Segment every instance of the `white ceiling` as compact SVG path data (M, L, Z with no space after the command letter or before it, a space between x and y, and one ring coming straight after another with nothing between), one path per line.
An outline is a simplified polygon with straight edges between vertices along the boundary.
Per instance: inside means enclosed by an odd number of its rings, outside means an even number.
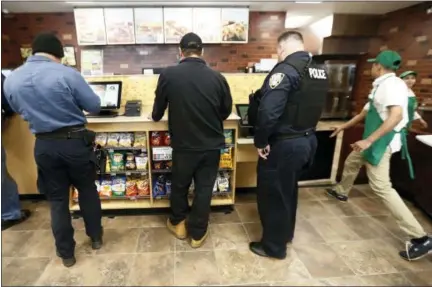
M295 3L294 1L270 1L266 0L256 1L246 1L242 0L228 1L224 0L204 1L197 0L187 2L179 0L159 1L152 0L130 1L76 0L43 1L43 0L24 1L18 0L2 0L2 10L12 13L26 13L49 12L64 12L73 11L73 7L101 7L124 6L128 7L141 6L247 6L253 11L288 11L293 14L310 15L314 18L327 15L334 13L373 14L383 14L419 3L421 1L407 1L403 2L395 1L356 1L352 0L338 1L322 1L322 3L316 4ZM299 2L308 0L299 0Z

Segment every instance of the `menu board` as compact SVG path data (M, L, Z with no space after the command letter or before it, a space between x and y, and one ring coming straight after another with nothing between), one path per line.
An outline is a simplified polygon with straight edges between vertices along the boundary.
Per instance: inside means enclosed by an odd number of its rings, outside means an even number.
M64 56L61 60L61 62L62 64L75 67L76 65L75 52L75 48L72 46L64 46L63 48L64 52Z
M135 44L134 14L132 8L104 8L105 20L105 24L108 44Z
M193 32L200 36L204 44L205 43L220 43L221 41L221 8L193 8Z
M78 44L81 45L106 45L105 21L104 20L104 12L102 8L78 8L74 10L75 22L77 34Z
M162 7L158 8L134 8L135 32L136 44L145 44L164 43L163 17L163 8Z
M164 29L165 43L180 43L182 36L190 32L192 32L193 28L192 22L193 16L193 8L164 8Z
M248 43L249 15L249 8L222 8L221 18L222 20L222 28L221 33L222 39L221 43Z
M81 53L81 73L86 76L91 75L102 75L103 73L103 51L101 50L82 50Z

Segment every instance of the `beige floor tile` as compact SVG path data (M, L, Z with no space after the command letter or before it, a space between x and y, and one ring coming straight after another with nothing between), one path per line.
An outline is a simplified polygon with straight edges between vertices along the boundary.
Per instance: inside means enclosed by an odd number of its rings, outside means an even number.
M77 264L70 268L65 268L62 264L60 259L52 260L45 270L44 272L35 285L42 286L121 286L125 286L131 270L133 261L130 254L105 254L107 255L85 256L81 256L77 257Z
M380 253L374 250L374 246L373 241L364 240L360 241L350 242L330 244L332 248L354 272L358 275L370 275L388 273L396 273L397 271L389 261L382 257Z
M36 230L38 231L33 231L33 235L29 239L22 247L21 245L23 256L30 257L52 257L56 255L55 248L55 244L53 235L51 231L43 230Z
M415 286L431 286L432 284L432 272L430 271L422 271L420 272L410 272L404 273L404 276Z
M104 231L104 244L102 248L95 253L99 254L124 253L135 253L137 249L138 240L141 230L142 229L132 229L127 228L123 229L108 229Z
M142 216L142 227L166 227L166 226L168 215L144 215L146 216Z
M11 257L6 257L2 256L1 261L1 266L3 271L5 267L6 268L9 263L11 263L11 261L15 258Z
M275 282L271 285L274 286L322 286L325 285L318 280L320 279L294 279L296 278L283 282Z
M213 245L215 250L223 250L241 248L248 248L249 239L245 229L242 224L221 224L219 225L214 225L210 226L210 230L212 237Z
M392 215L380 215L378 216L372 216L373 219L377 222L384 228L387 230L395 236L399 238L404 238L408 236L400 229Z
M242 249L240 250L216 250L215 252L217 264L219 271L222 285L232 284L230 285L244 284L248 284L264 282L264 271L260 265L260 260L263 259L246 249Z
M84 221L82 217L78 217L80 218L72 219L72 225L75 231L80 230L85 230L85 226Z
M322 204L334 214L339 217L359 216L366 215L362 210L353 204L350 204L350 202L341 202L337 200L329 200L327 201L323 201Z
M311 191L314 197L322 201L335 201L335 199L331 197L327 194L327 188L330 188L328 187L316 187L312 188L309 188ZM354 188L353 188L350 193L349 196L351 198L358 198L365 197L364 193L363 193L358 190Z
M263 274L262 278L263 282L283 282L291 280L311 279L312 278L304 264L300 260L295 252L293 248L287 248L287 258L284 260L277 260L265 258L261 258L259 262Z
M310 201L319 200L319 198L316 194L316 190L312 188L299 188L298 195L298 200L301 201Z
M425 270L430 270L432 273L432 257L428 256L416 261L409 262L404 260L400 258L399 253L400 251L405 249L405 244L400 240L393 237L389 237L385 238L382 238L372 241L375 251L379 253L384 258L394 266L398 271L402 272L413 271L413 272Z
M75 255L95 255L96 251L91 248L91 241L89 237L87 235L84 230L76 230L75 233L74 237L76 244L75 251ZM104 243L106 243L105 238L104 239ZM105 246L101 247L105 249Z
M176 238L169 232L167 228L163 227L159 227L157 228L147 228L141 229L139 237L138 246L137 252L170 252L174 251L175 243Z
M175 257L174 253L144 253L135 255L129 277L127 281L127 286L173 286L174 282L174 263Z
M404 200L405 203L412 213L416 214L421 213L423 212L418 208L415 205L415 204L407 200Z
M209 234L203 245L199 248L192 248L190 243L190 239L180 240L176 239L175 242L175 251L177 252L196 251L212 251L214 248L214 246L211 232L209 230Z
M143 221L145 217L146 216L116 216L114 217L103 217L102 220L102 224L105 230L108 229L115 229L134 228L139 228L143 226Z
M210 224L216 224L235 223L240 223L241 221L239 216L236 210L233 210L233 211L229 213L217 212L212 212L210 215L210 221L209 219Z
M336 218L320 218L322 219L316 218L310 219L309 221L315 229L321 236L326 242L334 242L354 240L360 239L358 235L351 230L341 219L334 217Z
M306 219L316 218L331 217L336 217L336 215L334 214L328 209L319 201L300 201L298 207L298 211L296 212Z
M252 203L256 203L257 197L255 192L236 192L236 202L235 200L236 205L239 204L245 204Z
M363 198L353 198L349 200L349 203L353 204L360 208L364 212L369 215L386 215L390 214L390 212L385 205L381 202L379 198L373 198L365 197Z
M9 231L7 232L2 232L2 257L17 257L25 255L24 251L22 247L33 235L33 231Z
M395 273L393 274L371 275L369 276L362 276L361 279L365 284L365 286L412 286L411 282L402 274Z
M362 184L360 185L355 185L353 188L364 194L364 195L368 197L375 198L377 197L376 193L372 190L369 184Z
M50 214L49 210L45 207L37 207L32 213L29 218L25 221L10 228L6 231L20 231L41 230L47 230L51 229L50 220Z
M253 203L251 203L247 204L237 205L235 208L237 211L241 221L244 223L249 223L260 222L259 216L257 208L257 204Z
M361 279L359 276L348 276L346 277L340 277L330 278L320 279L319 282L320 283L325 286L365 286L365 284Z
M215 285L220 285L220 278L214 252L210 251L198 251L196 252L179 252L175 254L175 265L174 286Z
M262 238L262 227L261 223L247 223L243 224L246 230L249 240L249 241L254 242L260 241Z
M38 279L44 271L51 259L49 258L13 258L5 268L2 268L2 286L30 286L35 284Z
M342 261L341 257L326 244L314 243L315 244L299 245L294 245L294 249L299 258L304 264L308 270L312 277L317 278L336 277L345 276L350 276L354 275L350 268Z
M384 228L379 224L371 217L367 216L368 217L351 217L341 218L342 221L362 239L369 239L387 237L393 236L388 230Z
M304 244L309 244L322 243L325 241L322 237L317 231L310 223L308 220L300 219L296 221L296 226L294 236L293 244L295 245Z
M432 233L432 219L428 218L423 212L415 214L416 219L417 219L427 233Z

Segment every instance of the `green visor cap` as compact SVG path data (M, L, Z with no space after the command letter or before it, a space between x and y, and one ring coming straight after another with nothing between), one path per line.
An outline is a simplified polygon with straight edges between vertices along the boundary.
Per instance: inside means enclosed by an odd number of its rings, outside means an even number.
M404 78L410 75L412 75L416 77L417 76L417 72L413 71L404 71L406 72L401 73L399 77L403 79Z
M367 62L380 64L384 67L388 69L395 70L399 69L400 66L402 61L401 57L397 52L390 50L384 50L378 54L376 58L370 59L367 60Z

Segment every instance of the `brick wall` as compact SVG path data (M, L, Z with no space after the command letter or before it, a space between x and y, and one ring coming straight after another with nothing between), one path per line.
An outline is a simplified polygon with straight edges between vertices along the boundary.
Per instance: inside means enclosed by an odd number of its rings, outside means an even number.
M251 62L255 62L262 58L270 58L275 55L276 40L280 33L284 31L285 12L250 12L249 44L243 44L205 45L204 57L211 66L218 70L225 72L235 72L243 69ZM78 66L80 62L80 48L77 44L73 13L47 13L43 14L26 14L2 15L2 67L15 67L21 64L20 47L26 45L30 45L34 36L41 31L53 31L60 37L65 44L74 45L76 49L76 55ZM104 72L109 73L132 74L141 73L142 67L159 67L173 64L177 61L178 45L125 45L123 46L112 46L98 47L104 49ZM320 41L313 36L310 31L304 31L307 49L316 54L320 48ZM120 64L127 64L127 68L120 68Z
M413 6L384 15L381 20L378 29L378 37L370 40L369 51L370 56L375 56L380 50L389 49L395 50L399 52L403 59L403 65L398 73L408 70L414 70L418 72L417 84L414 89L420 103L432 105L432 14L427 15L426 10L432 4L425 2L418 5ZM360 74L358 85L359 88L355 95L357 112L361 109L366 101L373 80L370 75L370 64L363 63L359 68Z

